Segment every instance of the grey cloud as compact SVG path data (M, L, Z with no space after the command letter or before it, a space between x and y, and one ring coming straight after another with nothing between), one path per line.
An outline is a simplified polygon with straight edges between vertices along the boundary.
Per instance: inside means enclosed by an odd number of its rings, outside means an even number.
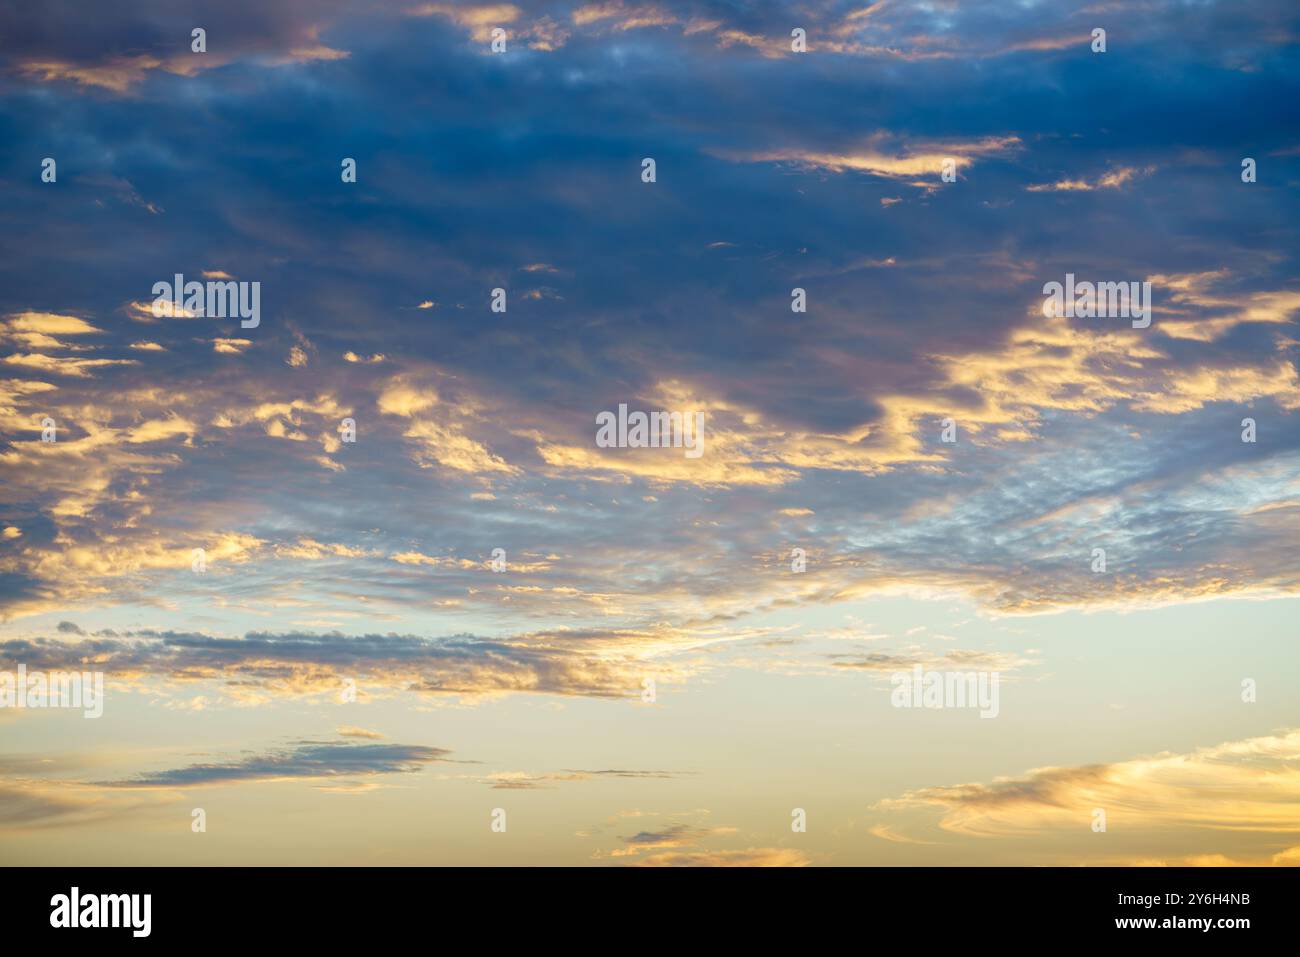
M105 786L128 788L187 787L251 781L291 779L322 779L417 772L432 763L446 760L451 751L434 747L394 744L364 744L304 741L287 748L221 763L196 764L181 768L142 774L127 780L103 782Z

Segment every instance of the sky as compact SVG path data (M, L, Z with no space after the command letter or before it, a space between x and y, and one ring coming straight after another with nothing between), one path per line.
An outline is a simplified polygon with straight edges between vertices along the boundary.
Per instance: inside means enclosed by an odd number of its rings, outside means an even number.
M726 2L462 3L260 0L50 3L0 11L0 690L6 674L101 673L102 709L0 706L0 862L15 864L181 864L694 866L1300 864L1300 328L1300 9L1287 2ZM597 423L620 409L704 414L700 447L607 447ZM1046 285L1068 280L1149 288L1149 320L1053 313ZM178 273L187 281L258 284L256 321L154 302ZM913 676L969 675L996 684L996 707L896 693Z

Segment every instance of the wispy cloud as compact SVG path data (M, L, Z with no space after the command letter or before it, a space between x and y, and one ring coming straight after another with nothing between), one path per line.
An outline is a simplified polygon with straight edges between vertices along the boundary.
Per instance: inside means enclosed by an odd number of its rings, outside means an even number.
M879 810L930 808L940 811L939 828L954 834L990 838L1047 832L1077 831L1090 825L1094 809L1104 809L1109 826L1133 833L1188 828L1200 844L1210 841L1213 833L1253 833L1293 841L1300 830L1300 782L1290 770L1300 755L1300 731L1291 730L1277 735L1230 742L1182 754L1162 754L1113 763L1036 769L1019 778L919 789L877 804Z
M151 773L145 773L129 779L104 783L109 786L124 788L174 788L229 784L252 781L274 781L380 775L417 772L429 764L447 759L451 751L434 747L392 744L366 744L302 741L283 749L217 763L203 763Z

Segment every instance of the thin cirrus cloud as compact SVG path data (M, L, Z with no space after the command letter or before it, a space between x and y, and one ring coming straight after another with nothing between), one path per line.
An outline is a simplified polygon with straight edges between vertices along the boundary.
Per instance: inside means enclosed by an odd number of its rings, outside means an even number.
M193 764L189 766L142 774L123 780L105 782L106 786L137 789L197 787L260 781L309 780L414 773L433 763L446 760L451 751L435 747L394 744L360 744L345 742L302 741L285 748L226 762Z
M549 789L565 783L606 779L653 780L669 780L683 776L681 772L657 770L605 769L601 770L566 770L559 772L540 774L507 771L493 773L486 778L493 790L526 790Z

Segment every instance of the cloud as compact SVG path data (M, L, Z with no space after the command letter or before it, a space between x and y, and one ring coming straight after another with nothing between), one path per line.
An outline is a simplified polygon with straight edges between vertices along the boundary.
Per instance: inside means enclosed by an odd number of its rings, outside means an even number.
M117 817L122 810L122 806L81 791L65 782L54 782L17 778L11 778L0 785L0 831L27 833L41 829L102 824Z
M240 354L253 344L251 340L239 338L216 338L212 340L214 351L218 353L236 355Z
M417 413L431 408L439 402L438 393L432 387L413 384L407 378L399 376L389 381L378 396L378 409L385 414L410 417Z
M145 1L100 22L95 42L61 36L54 11L43 11L20 22L6 23L0 50L12 59L12 68L28 82L68 84L69 91L131 96L151 77L159 75L188 79L234 63L253 63L272 68L347 58L349 52L324 44L319 37L346 4L335 0L312 6L292 5L282 10L243 0L214 6L206 6L199 16L209 35L207 52L193 52L190 27L177 31L164 3Z
M806 866L811 863L809 856L800 850L770 847L715 849L702 846L715 839L733 839L739 829L729 826L721 826L670 819L661 825L640 830L618 838L618 845L607 851L596 850L592 859L621 861L639 867L715 866L744 867ZM604 825L616 825L625 818L652 818L662 816L654 812L622 811L608 819ZM697 810L682 816L704 819L710 812ZM589 837L603 830L603 825L583 834Z
M216 638L198 633L144 632L72 642L41 638L0 641L0 662L49 670L71 669L91 660L112 679L151 677L177 682L217 681L226 684L228 693L258 699L260 693L337 696L346 677L353 677L362 688L470 696L506 692L526 692L603 697L629 697L640 692L640 671L635 654L611 654L615 644L594 655L578 635L566 641L563 636L526 635L512 640L491 640L465 635L437 639L395 635L281 634L248 633L243 639Z
M1266 326L1282 326L1292 324L1300 305L1300 292L1282 289L1241 292L1231 288L1234 278L1227 269L1202 272L1153 276L1150 281L1169 291L1165 311L1168 317L1162 317L1161 333L1172 338L1206 342L1216 342L1244 325L1257 323Z
M550 17L544 15L529 21L522 20L523 12L520 7L509 3L462 4L425 3L411 8L408 14L418 17L439 16L450 20L467 31L474 42L485 45L491 42L493 29L505 29L509 41L522 42L532 49L548 52L563 47L570 32Z
M916 665L931 670L974 670L1007 672L1036 662L1009 653L951 649L943 653L931 653L916 651L899 653L873 652L864 654L838 653L825 655L832 660L833 667L840 668L893 673L903 671L911 671Z
M25 15L0 30L12 66L14 155L59 156L59 178L11 207L23 246L5 265L2 479L11 538L0 539L0 608L15 636L19 616L117 614L167 630L288 636L323 630L478 636L415 664L375 661L381 687L626 695L643 650L668 658L761 632L763 616L895 594L976 601L983 609L1016 614L1293 594L1300 584L1290 544L1297 530L1295 300L1289 250L1296 216L1288 193L1262 189L1289 176L1294 133L1274 113L1249 114L1251 147L1274 180L1222 189L1223 124L1179 118L1240 116L1240 102L1268 102L1295 86L1274 55L1295 15L1253 2L1227 24L1209 8L1180 10L1177 31L1153 17L1128 26L1131 73L1121 96L1081 42L1086 14L988 3L808 9L812 56L767 58L791 30L781 9L688 3L438 5L425 16L340 2L308 7L237 3L212 14L223 60L200 60L151 4L103 20L93 41ZM276 311L250 340L217 340L198 319L151 316L147 290L177 269L263 279ZM1066 273L1153 281L1157 318L1146 334L1099 322L1051 322L1035 314L1043 281ZM594 414L619 403L707 412L703 458L594 446ZM357 116L364 202L320 203L304 144L329 142L336 115ZM325 689L337 676L328 662L269 668L240 694L274 686ZM261 120L222 130L230 155L176 151L231 115ZM500 21L512 35L509 57L489 57L466 36ZM107 72L100 83L17 68L21 58ZM1064 131L1052 107L1065 96L1106 131ZM533 55L547 15L568 34L562 56ZM206 225L158 246L161 226L179 213ZM964 180L932 191L936 158L955 157ZM1025 188L1058 181L1087 184L1086 202ZM1093 576L1086 562L1100 539L1119 573ZM163 676L180 650L157 643L143 658ZM808 573L792 576L784 543L809 547ZM661 182L639 183L637 159L656 150ZM483 564L497 543L509 549L510 569L499 577ZM510 287L510 312L490 314L485 290ZM1262 442L1241 444L1237 422L1257 418ZM789 313L792 287L808 288L810 312ZM360 441L340 442L342 417L356 417ZM937 438L945 416L959 423L957 444ZM190 572L193 548L208 550L208 573ZM59 422L58 442L40 442L43 417ZM1229 55L1255 60L1256 73L1235 73ZM560 297L525 298L536 279ZM871 657L836 658L840 676Z
M369 730L353 726L340 726L335 730L339 735L345 737L352 737L372 739L382 739L386 736L379 732Z
M682 823L674 823L661 829L653 831L643 831L621 838L625 847L612 852L612 857L636 856L646 851L667 848L687 848L695 846L711 836L735 833L735 828L694 826Z
M81 378L92 377L92 371L117 366L137 365L137 361L126 359L87 359L49 356L42 354L30 354L16 353L3 358L5 363L27 370L50 373L57 375Z
M11 754L0 756L0 830L14 837L50 830L83 827L102 827L111 823L120 824L139 813L157 813L158 799L125 794L86 784L66 775L86 770L87 757L73 754L63 755L40 752L33 756Z
M679 694L728 694L725 674L760 669L818 688L874 684L911 665L1013 669L1051 691L1072 676L1069 648L1029 653L1009 633L1057 626L1010 616L1183 606L1250 620L1300 591L1300 381L1297 377L1297 159L1293 104L1295 5L1150 3L1118 13L1109 55L1090 53L1088 7L1000 2L808 4L723 4L702 0L497 4L232 1L200 4L210 52L197 55L164 0L96 9L93 30L66 30L70 3L1 11L10 249L0 266L0 651L6 661L103 668L122 705L185 720L182 708L260 707L267 717L330 705L350 677L362 699L418 710L474 704L489 718L499 695L536 714L601 710L600 697L649 716ZM470 788L644 789L662 797L689 792L692 752L623 769L552 751L520 770L466 774ZM623 402L640 409L699 409L707 414L703 457L595 447L595 414ZM267 308L260 328L184 315L152 316L152 285L177 273L262 281ZM1153 282L1153 326L1043 318L1041 285L1069 272L1083 279ZM790 855L762 833L684 837L672 815L639 823L605 848L681 864ZM1289 835L1188 826L1141 845L1110 841L1112 858L1269 860L1297 844ZM980 620L972 630L845 644L869 631L837 620L885 598ZM912 819L969 814L971 829L1003 827L993 805L968 798L951 806L919 800L861 842L869 855L932 853L888 841L934 839ZM1127 798L1109 777L1017 775L1048 798L1029 804L1030 838L1055 838L1051 800ZM11 801L17 819L80 820L88 790L32 785ZM248 753L131 765L96 777L206 761L237 775ZM315 777L309 785L361 794L398 774ZM1195 810L1162 767L1151 798ZM1268 760L1274 776L1239 802L1254 809L1288 773ZM140 742L105 724L104 753ZM1203 798L1222 780L1189 757ZM1239 182L1242 156L1259 158L1259 183ZM338 181L341 157L358 159L358 182ZM793 26L807 28L811 53L790 51ZM509 312L491 313L488 292L508 288ZM510 36L502 57L485 43L495 25ZM41 183L38 162L58 158L58 182ZM642 157L658 160L658 183L639 181ZM646 677L659 681L659 703L638 701ZM794 287L807 290L808 312L789 311ZM1240 441L1244 417L1258 422L1258 442ZM1090 570L1093 548L1106 548L1108 572ZM355 419L359 441L342 442L342 418ZM1044 694L1065 721L1071 696ZM496 546L509 553L504 572L486 564ZM951 157L958 182L936 175Z
M1175 831L1198 836L1195 843L1210 843L1216 834L1257 835L1286 839L1300 832L1300 781L1291 769L1300 757L1300 731L1290 730L1277 735L1245 739L1180 754L1166 753L1108 764L1034 769L1020 778L1000 778L990 782L922 788L876 804L877 809L887 811L927 808L939 811L938 827L953 834L984 838L1002 838L1048 832L1069 832L1088 827L1094 808L1105 809L1108 831L1129 832Z
M634 866L645 867L807 867L811 862L807 854L797 849L779 848L751 848L735 850L689 851L674 851L650 855L636 862Z
M18 69L28 77L43 82L66 80L85 86L102 88L118 93L124 93L134 84L140 82L149 71L164 66L164 60L148 55L110 57L98 63L82 65L66 61L30 59L19 64Z
M512 790L525 790L546 789L560 783L595 780L606 778L665 780L681 777L681 773L677 772L653 770L566 770L562 772L542 774L532 774L524 772L499 772L491 774L487 778L493 789Z
M877 824L869 827L868 832L873 836L892 843L922 846L935 846L938 842L919 840L908 836L885 824Z
M34 312L29 311L8 315L0 324L0 338L16 342L29 348L79 348L62 342L56 336L77 336L102 333L101 329L76 316Z
M467 432L482 415L474 400L464 397L453 403L442 401L433 386L417 383L404 376L397 376L388 381L378 397L378 407L383 414L403 417L411 420L402 434L418 448L414 458L422 467L439 467L472 474L517 474L519 469L492 452Z
M915 144L903 150L891 153L883 148L887 137L879 133L860 148L841 152L783 148L742 153L724 153L722 157L737 162L764 163L789 163L801 167L841 174L847 172L862 172L893 179L908 180L923 176L940 176L948 162L958 172L967 169L980 157L1004 155L1020 147L1020 140L1014 136L989 137L978 141Z
M1118 189L1140 176L1150 175L1155 172L1155 167L1149 166L1144 168L1130 167L1122 167L1111 170L1092 180L1082 179L1074 179L1060 180L1053 183L1027 185L1025 189L1029 192L1067 192L1090 191L1102 189Z
M256 781L311 780L417 772L429 764L447 759L451 751L433 747L392 744L361 744L303 741L286 748L222 763L207 763L139 775L127 780L105 782L106 786L122 788L171 788L204 786Z

